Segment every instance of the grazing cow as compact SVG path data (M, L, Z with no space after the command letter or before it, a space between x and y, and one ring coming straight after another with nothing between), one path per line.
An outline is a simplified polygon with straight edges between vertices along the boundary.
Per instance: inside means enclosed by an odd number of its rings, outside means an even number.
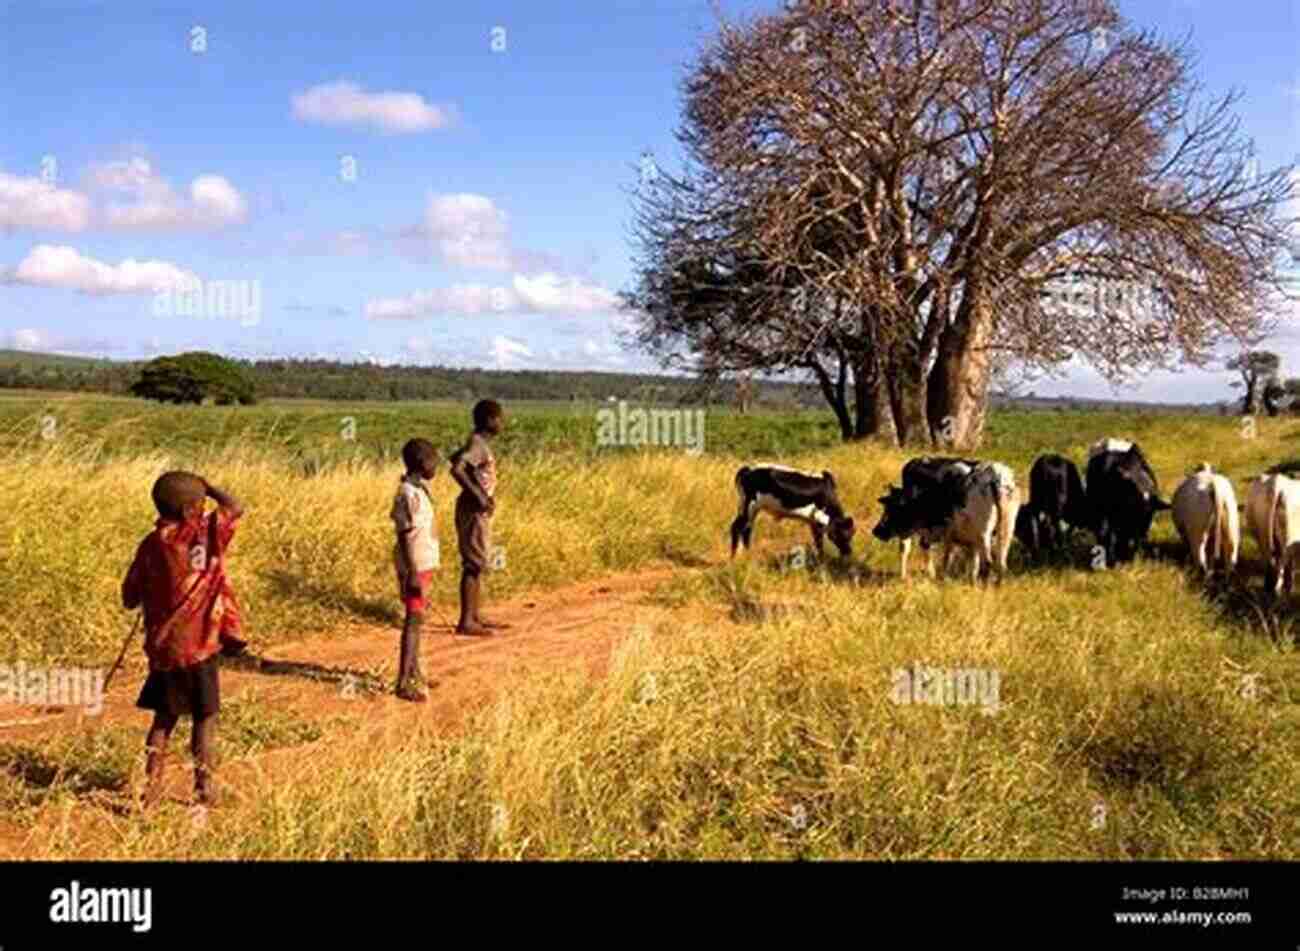
M1091 446L1086 476L1086 495L1089 512L1089 521L1105 554L1107 566L1133 559L1139 543L1145 541L1155 514L1171 507L1158 495L1158 482L1152 469L1137 445L1125 440L1106 439Z
M1041 456L1034 462L1029 475L1029 501L1019 511L1016 523L1016 535L1032 554L1037 555L1044 550L1057 550L1065 538L1060 526L1063 521L1069 528L1087 528L1090 524L1084 486L1078 469L1072 461L1062 455L1050 454Z
M1281 474L1266 474L1258 477L1250 483L1247 493L1245 509L1247 525L1267 563L1265 590L1275 595L1284 587L1287 594L1291 593L1295 561L1300 555L1300 482Z
M1003 464L982 462L969 466L963 459L948 462L948 475L930 488L915 489L911 492L891 486L888 494L880 499L885 511L872 534L881 539L919 537L930 544L940 541L944 543L943 570L947 575L953 546L961 546L972 550L972 580L978 580L983 566L996 567L999 580L1005 575L1008 552L1020 503L1020 494L1012 471ZM933 578L935 572L932 549L927 546L928 571ZM905 560L902 574L906 577Z
M965 477L980 463L976 460L947 457L920 457L907 461L902 470L902 497L912 499L924 493L948 499L948 507L955 511L965 504L964 485ZM942 540L942 523L901 536L880 534L884 520L875 528L874 535L882 540L892 537L900 537L901 572L904 579L908 577L908 566L913 537L917 538L926 553L930 574L934 573L931 546ZM891 494L899 491L890 485Z
M819 475L777 465L741 466L734 479L739 499L739 512L731 527L732 558L740 544L750 548L754 521L760 512L767 512L779 519L796 519L809 524L818 556L824 555L824 538L828 535L843 556L849 556L855 529L854 519L846 515L837 498L835 482L830 472L824 471Z
M1195 563L1205 575L1211 574L1221 559L1226 572L1230 574L1236 567L1240 545L1240 526L1235 492L1229 479L1213 472L1208 462L1203 464L1183 481L1172 496L1172 518L1181 538L1188 546Z

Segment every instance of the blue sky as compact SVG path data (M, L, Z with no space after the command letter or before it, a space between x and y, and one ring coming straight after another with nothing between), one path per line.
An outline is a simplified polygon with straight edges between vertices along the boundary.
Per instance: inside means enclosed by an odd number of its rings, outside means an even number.
M91 3L23 0L0 7L0 345L127 358L199 347L241 356L290 355L516 368L649 369L644 357L618 349L613 294L630 280L628 196L644 149L670 167L676 164L677 78L715 23L706 0L576 0L570 3L416 4ZM1295 160L1300 150L1300 42L1295 2L1256 0L1246 5L1204 0L1121 2L1129 20L1173 34L1192 29L1207 90L1243 89L1240 117L1265 169ZM1224 396L1229 375L1219 370L1151 376L1125 398L1199 400ZM215 314L162 308L154 290L194 279L257 295ZM1066 382L1041 383L1038 392L1117 395L1087 370L1072 370ZM1300 332L1270 342L1300 376ZM728 13L777 6L727 0Z

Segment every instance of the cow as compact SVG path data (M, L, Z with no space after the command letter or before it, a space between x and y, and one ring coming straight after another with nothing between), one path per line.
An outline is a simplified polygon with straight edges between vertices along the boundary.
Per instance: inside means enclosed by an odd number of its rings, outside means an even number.
M1051 453L1035 460L1029 474L1029 501L1018 511L1015 535L1032 554L1037 555L1044 550L1058 550L1065 537L1060 525L1063 521L1069 528L1086 528L1090 526L1085 489L1077 466L1067 457Z
M829 471L816 474L773 464L742 466L737 472L734 480L739 502L739 512L731 526L731 552L733 560L738 546L750 547L754 522L759 512L766 512L779 519L795 519L809 524L818 556L824 555L824 539L827 535L844 557L849 557L855 530L854 520L845 513L837 497L835 480Z
M1086 473L1086 493L1089 522L1105 555L1107 566L1132 560L1140 543L1146 540L1154 515L1171 507L1158 495L1158 482L1152 469L1137 445L1127 440L1106 439L1091 445Z
M901 493L905 498L913 498L922 493L939 493L950 498L954 510L964 504L963 480L979 464L978 460L950 457L921 457L909 460L903 467L901 475L902 484ZM934 573L931 546L941 540L942 532L936 529L917 532L915 536L926 553L930 574ZM913 535L909 534L900 537L901 572L904 579L908 577L908 567ZM880 524L875 532L876 537L886 540L879 532ZM891 484L890 493L897 492Z
M943 573L947 575L953 548L959 546L972 550L972 582L979 579L983 566L996 567L999 581L1005 576L1008 552L1020 503L1020 494L1011 469L999 463L979 462L970 467L964 460L948 460L944 470L948 473L930 488L914 488L911 492L890 486L888 494L880 499L884 512L873 533L879 540L919 538L931 545L943 541ZM927 544L928 573L935 577L933 552ZM904 559L902 576L906 579L906 563Z
M1248 487L1245 507L1246 523L1267 563L1265 582L1265 590L1274 595L1284 588L1287 594L1291 594L1295 561L1300 555L1300 482L1282 474L1264 474L1252 481Z
M1205 576L1212 574L1220 560L1229 575L1235 570L1240 547L1240 525L1235 492L1229 479L1214 472L1208 463L1204 463L1182 482L1172 496L1172 518L1181 538L1188 547L1194 562Z

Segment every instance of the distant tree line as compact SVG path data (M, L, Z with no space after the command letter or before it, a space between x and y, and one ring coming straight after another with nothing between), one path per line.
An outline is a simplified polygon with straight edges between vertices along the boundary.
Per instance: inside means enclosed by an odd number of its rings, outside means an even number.
M757 380L704 383L693 377L569 371L501 370L286 359L282 360L229 360L259 399L296 398L349 401L444 400L469 402L486 396L503 400L606 401L611 397L637 403L738 405L738 396L745 396L749 406L773 408L817 407L822 399L811 385ZM14 353L0 356L0 388L130 394L141 379L146 362L78 359ZM165 394L158 397L173 402L193 402L193 395L165 371L155 372L147 389ZM241 402L241 390L232 384L223 391L205 394L216 401Z

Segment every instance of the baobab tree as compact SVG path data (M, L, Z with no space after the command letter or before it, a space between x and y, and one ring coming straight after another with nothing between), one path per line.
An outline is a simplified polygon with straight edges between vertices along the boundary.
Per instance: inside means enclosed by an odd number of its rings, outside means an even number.
M846 436L870 434L885 419L901 441L974 447L982 434L991 372L1009 362L1047 370L1079 357L1114 382L1155 367L1207 363L1224 341L1258 337L1294 298L1283 275L1295 223L1281 211L1296 194L1292 165L1259 175L1232 112L1237 93L1201 105L1188 46L1129 28L1111 0L806 0L780 12L721 27L686 75L680 141L687 159L679 174L663 170L636 190L637 278L628 298L643 347L703 373L804 372L817 379ZM845 384L853 385L861 427L847 415ZM1069 307L1056 298L1062 286L1072 287Z

